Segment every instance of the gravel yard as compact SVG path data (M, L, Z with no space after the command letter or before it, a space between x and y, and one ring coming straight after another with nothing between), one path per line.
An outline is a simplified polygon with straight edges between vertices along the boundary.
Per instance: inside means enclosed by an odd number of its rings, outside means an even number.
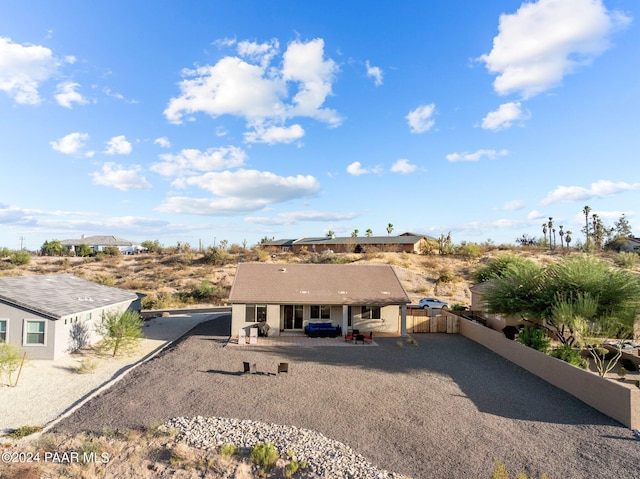
M222 417L254 420L315 430L354 449L378 467L416 478L489 478L496 460L503 462L511 473L522 471L536 478L546 472L551 479L599 477L640 478L640 442L622 425L462 336L439 334L414 335L420 346L397 347L398 338L376 338L377 347L242 347L227 345L231 320L228 316L198 325L186 337L88 403L56 426L55 431L70 431L136 428L180 416ZM271 374L242 375L242 361L256 362L259 371ZM289 374L275 377L278 362L289 362Z

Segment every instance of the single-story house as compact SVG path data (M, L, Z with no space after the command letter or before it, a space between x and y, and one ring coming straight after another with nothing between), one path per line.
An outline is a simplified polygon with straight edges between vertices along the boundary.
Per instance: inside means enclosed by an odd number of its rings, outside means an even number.
M319 253L325 252L346 253L360 253L369 250L397 252L420 253L420 241L434 239L427 236L409 233L395 236L331 237L305 237L297 239L282 239L264 242L261 246L270 247L285 252L289 251L296 253L304 251Z
M116 236L108 235L88 236L82 235L80 239L69 239L61 241L61 245L73 252L75 252L75 248L83 244L90 246L94 253L97 252L102 251L107 247L117 247L122 254L138 254L146 249L139 244Z
M342 332L352 329L406 335L406 308L410 301L391 265L239 263L229 297L232 308L232 336L237 336L239 331L265 321L269 327L269 336L278 335L282 332L302 332L309 323L320 322L340 326Z
M626 239L626 243L622 246L621 245L620 251L629 252L633 252L640 253L640 238L632 237Z
M70 352L70 346L74 343L72 336L77 333L78 329L86 331L88 344L94 343L101 339L95 330L104 312L115 311L123 312L128 309L140 311L139 295L118 288L105 286L67 274L9 277L0 278L0 340L16 344L32 359L56 359ZM74 326L81 322L82 326Z

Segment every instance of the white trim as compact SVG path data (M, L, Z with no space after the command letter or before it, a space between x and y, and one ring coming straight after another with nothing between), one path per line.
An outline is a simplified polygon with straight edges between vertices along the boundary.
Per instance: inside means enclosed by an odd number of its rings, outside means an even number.
M48 324L47 326L48 321L43 319L39 319L31 318L33 319L25 318L23 321L23 332L22 345L29 347L46 347L47 342ZM28 323L44 323L43 339L42 343L27 343L28 326L27 328Z
M3 322L5 323L5 332L4 330L5 336L4 340L6 343L9 338L9 318L0 318L0 323ZM2 340L1 337L0 340Z

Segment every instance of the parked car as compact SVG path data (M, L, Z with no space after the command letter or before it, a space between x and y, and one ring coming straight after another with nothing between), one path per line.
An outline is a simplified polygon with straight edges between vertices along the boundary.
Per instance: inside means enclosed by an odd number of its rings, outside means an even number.
M442 301L436 298L422 298L419 302L419 307L423 309L449 309L450 306L449 303Z

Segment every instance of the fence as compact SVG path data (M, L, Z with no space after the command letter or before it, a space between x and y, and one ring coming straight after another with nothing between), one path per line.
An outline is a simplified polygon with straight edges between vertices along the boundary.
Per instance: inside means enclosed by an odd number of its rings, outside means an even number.
M458 333L458 318L453 315L446 315L446 311L436 310L409 308L406 315L406 324L408 333L448 333L453 334Z

